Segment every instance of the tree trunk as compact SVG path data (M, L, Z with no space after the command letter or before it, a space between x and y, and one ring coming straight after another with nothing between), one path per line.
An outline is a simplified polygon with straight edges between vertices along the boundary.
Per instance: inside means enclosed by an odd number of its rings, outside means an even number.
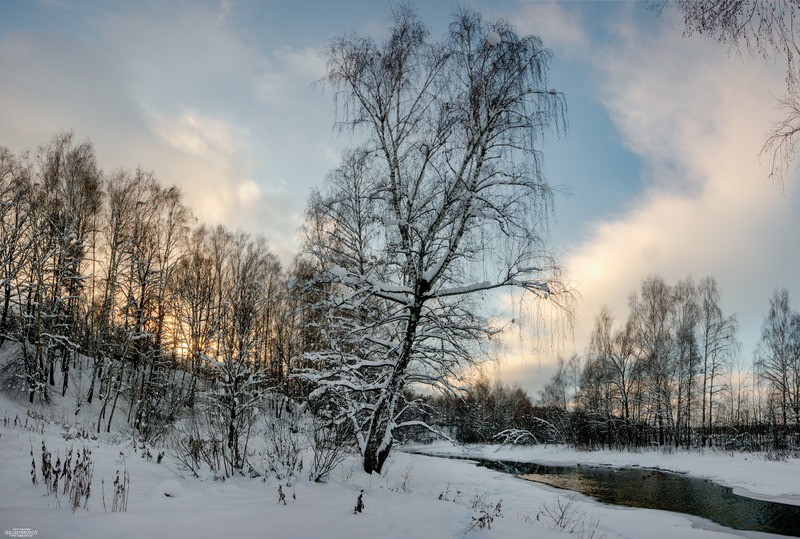
M68 386L68 379L69 375L70 363L69 351L65 350L62 354L62 378L63 382L62 389L62 397L64 397L66 393ZM80 372L80 368L78 367L78 368Z
M374 472L381 473L382 467L389 455L392 443L392 434L388 423L388 419L383 419L387 414L387 400L383 400L374 412L363 457L363 468L366 473L371 474ZM383 443L388 436L388 443Z
M228 439L227 444L231 452L232 464L232 469L239 469L239 455L238 438L236 428L236 424L237 416L235 404L232 403L230 409L230 416L228 428Z
M708 417L708 443L709 447L713 446L713 407L714 385L714 371L712 366L712 372L710 380L709 389Z
M55 380L54 376L55 368L55 351L52 347L48 352L48 381L50 386L55 386Z
M7 282L4 287L4 293L2 317L0 319L0 347L5 343L7 336L6 337L7 330L6 332L10 304L11 292L11 286L10 282Z
M391 442L382 448L380 448L380 441L373 437L371 437L368 441L367 447L364 454L364 459L363 463L364 471L371 475L374 472L381 474L382 467L389 455L391 447Z
M404 384L402 376L405 372L410 362L414 343L424 301L421 296L430 289L430 284L422 280L418 286L415 302L410 309L409 318L405 333L403 346L390 381L386 390L388 396L380 402L372 416L364 454L364 470L368 473L376 472L380 473L383 465L390 452L393 440L392 424L396 401L402 394Z
M93 362L93 366L91 378L90 387L87 396L87 403L91 404L93 399L96 380L99 376L98 369L99 360L96 356Z

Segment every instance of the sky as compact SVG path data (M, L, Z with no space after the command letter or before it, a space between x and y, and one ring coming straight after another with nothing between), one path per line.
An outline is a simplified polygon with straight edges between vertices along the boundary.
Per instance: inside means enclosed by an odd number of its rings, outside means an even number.
M657 15L638 2L555 2L488 0L468 3L488 17L506 17L522 33L539 35L554 54L548 83L566 95L569 126L564 136L545 143L545 175L558 189L550 243L578 296L571 325L542 343L528 330L510 330L495 373L535 394L552 374L555 356L585 351L596 313L607 303L621 325L627 315L628 296L648 274L659 273L671 284L684 277L715 276L721 288L723 312L738 315L743 360L751 361L771 293L781 286L788 289L796 309L800 300L800 253L796 239L800 226L800 182L791 179L782 188L768 179L768 163L758 155L770 125L782 117L775 102L785 89L783 64L730 53L725 47L704 36L684 36L682 20L669 10ZM386 35L391 3L378 1L258 1L252 0L133 2L52 0L0 2L0 144L14 151L34 150L58 131L71 129L94 144L101 166L108 171L139 166L152 171L166 185L178 185L200 221L263 234L284 263L289 264L297 248L296 236L310 191L320 187L352 140L332 129L336 114L331 92L318 83L326 68L320 52L331 38L352 32L379 37ZM418 13L434 35L443 35L457 2L417 2Z

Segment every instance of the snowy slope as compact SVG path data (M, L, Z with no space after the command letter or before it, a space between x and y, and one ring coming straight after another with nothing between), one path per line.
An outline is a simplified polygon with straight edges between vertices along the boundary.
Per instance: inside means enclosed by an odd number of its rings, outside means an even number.
M292 488L282 487L287 495L287 505L278 504L277 479L236 477L223 482L190 477L166 454L161 464L155 463L160 447L149 448L154 459L148 462L121 423L116 432L83 438L65 439L65 434L93 426L96 411L85 407L75 416L75 395L64 398L56 397L52 406L35 405L29 414L27 402L0 397L0 424L0 528L6 536L33 534L41 538L147 537L184 538L248 537L381 539L457 537L516 538L686 538L721 538L733 535L712 531L714 524L667 512L606 506L578 495L568 499L565 492L476 466L469 462L394 452L381 476L363 474L357 456L352 456L334 471L327 485L301 480ZM32 447L39 474L42 441L55 458L63 458L68 449L90 448L94 465L93 484L87 510L79 509L73 514L66 496L47 494L42 480L35 486L30 481ZM660 455L634 454L575 453L561 448L505 448L491 456L560 462L598 460L602 462L648 464L647 458L660 459ZM778 482L771 495L797 495L796 464L753 461L751 468L742 468L742 486L753 488L770 480L759 474L789 471L786 475L796 480ZM131 478L127 512L111 512L115 473L127 468ZM556 507L559 501L572 511L569 528L561 531L541 510ZM502 515L495 518L490 529L475 529L465 532L484 507L492 513L500 501ZM682 466L701 466L709 457L732 460L726 456L688 456L682 460L675 456ZM361 514L353 514L356 498L363 488L365 508ZM439 444L425 448L451 452L460 450ZM727 469L714 464L707 469Z

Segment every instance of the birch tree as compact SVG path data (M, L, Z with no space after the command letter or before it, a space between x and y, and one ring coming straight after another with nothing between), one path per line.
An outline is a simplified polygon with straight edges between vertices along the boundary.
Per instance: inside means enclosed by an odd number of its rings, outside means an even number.
M673 298L674 306L673 313L675 360L677 387L675 434L675 444L678 448L685 440L686 448L691 447L692 429L692 417L693 403L695 396L694 390L699 361L697 341L698 310L697 299L697 288L690 276L685 279L679 280L673 288ZM709 278L701 282L702 291L705 283L713 279Z
M220 332L217 336L216 348L209 359L214 376L213 383L204 396L208 412L212 414L218 434L224 435L225 445L224 456L227 473L243 469L247 455L247 444L265 388L266 359L258 354L263 348L260 343L267 337L268 329L260 325L267 302L266 293L273 274L280 274L280 266L263 239L252 239L246 233L229 234L226 251L222 263L226 266L221 292L222 298L219 319Z
M418 403L405 390L422 384L443 391L455 390L461 367L481 360L483 343L499 329L479 312L492 290L515 287L542 299L560 291L557 268L544 243L551 190L541 174L538 144L543 136L558 132L564 123L564 97L546 85L550 54L538 37L518 35L508 21L486 21L476 12L460 9L442 40L436 42L410 8L395 9L388 38L381 43L352 33L332 41L327 49L327 73L323 82L335 92L342 128L350 129L363 143L332 177L309 211L318 221L316 240L310 247L327 271L319 278L332 288L328 301L329 345L306 356L317 365L302 375L318 384L311 398L338 395L341 414L352 425L366 472L380 472L393 444L396 429L420 423L408 419Z
M613 330L614 316L609 307L605 304L595 319L595 324L590 343L589 352L590 360L598 362L603 366L608 382L612 387L613 398L616 402L616 410L623 418L628 431L629 443L631 434L630 430L634 389L640 376L641 366L636 357L636 345L634 337L634 327L631 321L627 322L624 327L618 330Z
M782 427L784 436L793 420L796 429L800 431L800 315L791 309L787 289L781 289L776 291L770 299L770 309L762 325L761 336L755 356L755 365L760 376L767 383L771 393L769 397L773 411L770 421L773 425L778 424Z
M630 298L631 319L639 348L637 360L642 363L643 375L651 400L651 409L654 415L657 429L659 446L665 444L665 423L669 424L671 420L671 392L674 370L672 316L674 307L671 287L659 275L650 275L642 281L640 294L634 293Z
M712 277L708 277L699 282L699 340L700 366L702 377L702 396L701 415L703 432L702 436L703 446L707 443L713 428L713 417L715 399L723 387L720 383L733 354L739 351L736 337L738 329L736 315L724 316L720 306L720 293L716 280Z
M15 156L6 148L0 147L0 283L2 283L2 314L0 314L0 347L8 339L9 324L11 316L12 297L18 296L18 278L27 263L27 254L31 237L29 233L30 223L31 179L32 173L31 166L27 159Z
M90 224L100 205L100 175L92 145L87 141L77 142L71 133L62 133L54 136L50 143L37 151L31 186L24 192L27 199L27 252L25 273L21 286L24 304L21 308L23 320L23 334L18 339L27 369L32 401L35 388L43 400L48 401L47 386L55 386L55 365L58 358L61 362L63 394L66 390L70 363L77 349L79 309L83 305L81 294L87 275L83 274ZM13 231L17 230L19 218L15 211Z

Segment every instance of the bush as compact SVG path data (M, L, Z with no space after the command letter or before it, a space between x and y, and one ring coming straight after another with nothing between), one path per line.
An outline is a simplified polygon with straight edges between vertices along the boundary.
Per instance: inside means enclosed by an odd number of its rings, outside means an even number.
M301 423L298 417L292 417L288 413L282 417L276 418L267 425L264 433L265 447L264 464L267 471L272 473L279 481L286 481L286 485L290 486L299 478L303 468L302 452L304 445L298 425Z
M346 458L348 449L349 431L340 425L330 423L315 418L310 423L310 432L306 434L313 453L313 457L309 476L309 480L320 483L326 483L331 472Z

